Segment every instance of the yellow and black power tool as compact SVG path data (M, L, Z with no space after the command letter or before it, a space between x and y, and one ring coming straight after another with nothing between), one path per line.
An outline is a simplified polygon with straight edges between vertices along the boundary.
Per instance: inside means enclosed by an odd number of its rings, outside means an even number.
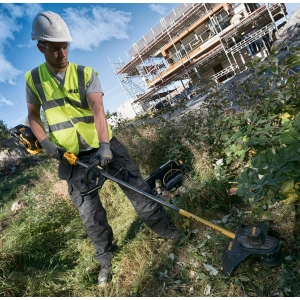
M42 148L39 142L29 127L25 125L18 125L10 130L11 137L12 137L17 145L22 147L26 149L26 151L30 153L35 155L39 153L42 149Z
M105 180L109 179L120 185L138 193L160 204L173 210L186 217L202 223L220 232L224 235L230 238L224 251L222 256L223 270L226 275L230 276L240 264L250 257L256 258L259 263L264 266L271 267L277 266L281 264L283 260L283 253L280 247L279 241L274 237L267 235L268 224L263 222L241 228L235 233L229 231L213 223L199 217L151 194L137 188L115 177L115 175L122 170L120 169L113 176L104 171L100 166L95 167L98 173L98 180L95 186L86 191L81 192L80 195L83 197L101 188ZM18 144L26 148L28 152L36 154L40 152L39 144L28 126L20 125L20 128L15 127L12 135L18 142ZM88 169L89 165L80 161L74 153L68 152L58 148L59 153L61 160L65 160L71 165L80 165ZM174 178L172 173L172 180L177 177L178 173ZM103 178L99 182L100 176Z

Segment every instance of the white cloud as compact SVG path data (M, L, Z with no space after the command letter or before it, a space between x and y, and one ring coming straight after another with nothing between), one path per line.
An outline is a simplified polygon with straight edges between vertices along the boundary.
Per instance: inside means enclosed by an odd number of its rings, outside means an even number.
M11 39L13 40L14 38L14 33L20 31L21 27L20 25L16 24L14 19L9 16L5 11L1 10L0 11L0 29L1 27L0 34L0 51L3 51L3 46L8 43L8 40Z
M120 89L120 86L118 85L116 86L115 86L111 89L105 92L105 94L106 96L112 93L115 93L116 90Z
M0 4L0 29L1 27L0 34L0 52L5 44L9 43L9 39L14 40L14 34L22 30L22 26L20 22L22 19L26 18L31 21L38 11L43 10L39 4L27 4L23 5L17 4Z
M91 6L93 7L80 9L74 8L69 8L65 9L65 15L63 17L69 28L73 41L71 45L72 49L79 49L87 51L91 51L99 47L100 43L104 41L111 40L112 38L121 39L128 39L127 31L129 28L129 23L131 20L131 13L112 9L105 8L98 6Z
M14 85L16 81L17 76L23 73L22 71L15 68L10 61L7 60L4 54L4 50L5 46L9 45L9 41L14 39L14 34L22 30L22 26L20 22L22 19L26 18L31 20L37 12L41 10L41 6L38 4L24 4L26 5L3 3L5 4L0 4L0 62L0 82L7 83Z
M42 6L40 4L36 4L26 3L28 4L24 4L24 13L28 20L32 21L37 14L43 10Z
M19 18L23 16L24 8L23 6L8 3L4 3L6 4L3 4L3 10L6 11L6 12L9 17L10 18L14 19Z
M166 15L167 11L167 8L165 6L158 4L150 4L149 7L152 11L156 12L160 15L162 16Z
M12 122L12 127L13 127L21 123L25 124L23 123L25 123L27 118L28 118L28 114L27 113L23 115L17 119Z
M23 73L23 71L17 69L8 61L6 59L3 54L3 53L0 52L0 83L9 83L10 85L14 85L16 84L15 79L16 81L17 76Z
M24 44L18 44L17 47L20 48L27 48L36 47L36 43L37 44L35 40L30 40L28 43Z
M8 100L2 96L0 94L0 108L4 103L4 105L13 106L15 105L9 100Z

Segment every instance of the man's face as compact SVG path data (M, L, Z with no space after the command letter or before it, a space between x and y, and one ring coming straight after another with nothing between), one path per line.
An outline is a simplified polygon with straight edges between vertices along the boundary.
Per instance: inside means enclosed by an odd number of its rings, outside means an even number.
M40 51L44 54L46 61L52 70L57 72L66 70L68 63L68 54L69 44L66 42L45 42L41 43L38 43L38 47Z

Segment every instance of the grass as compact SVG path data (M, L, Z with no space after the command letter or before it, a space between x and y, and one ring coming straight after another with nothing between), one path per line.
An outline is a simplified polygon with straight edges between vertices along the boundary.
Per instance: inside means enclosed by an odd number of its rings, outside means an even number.
M220 226L235 232L241 223L251 224L259 219L274 221L274 230L280 233L280 238L285 258L283 264L274 268L263 267L252 258L240 265L233 277L229 278L222 273L222 253L227 242L227 237L198 222L190 220L166 208L167 214L178 227L187 230L189 239L181 245L174 245L161 239L148 229L137 217L134 210L115 183L107 181L101 191L101 196L115 235L115 241L119 246L119 251L113 259L113 280L105 289L99 289L96 284L100 265L93 259L94 250L82 226L76 210L69 200L64 181L60 182L56 175L57 162L44 158L34 165L25 162L18 167L16 172L6 178L10 188L2 181L0 187L2 206L1 223L6 224L1 232L0 275L0 295L4 297L94 297L102 296L121 297L125 296L154 297L219 296L299 296L299 231L295 224L299 224L299 211L294 211L293 206L280 205L264 212L261 216L235 212L231 208L237 205L236 200L227 198L220 202L220 191L208 190L203 191L186 176L186 182L171 198L176 205L208 220L220 220L229 213L233 214L227 223ZM16 199L26 202L26 208L14 214L8 208ZM203 264L211 265L218 271L218 275L211 275ZM209 168L204 165L205 176L209 176ZM201 166L198 162L196 169L198 173ZM6 194L9 189L9 198Z

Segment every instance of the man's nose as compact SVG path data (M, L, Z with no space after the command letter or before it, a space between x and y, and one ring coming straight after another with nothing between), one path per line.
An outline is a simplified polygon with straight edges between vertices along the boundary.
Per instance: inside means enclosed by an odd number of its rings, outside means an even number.
M63 57L66 56L68 51L63 49L62 47L58 49L60 50L58 52L59 56Z

